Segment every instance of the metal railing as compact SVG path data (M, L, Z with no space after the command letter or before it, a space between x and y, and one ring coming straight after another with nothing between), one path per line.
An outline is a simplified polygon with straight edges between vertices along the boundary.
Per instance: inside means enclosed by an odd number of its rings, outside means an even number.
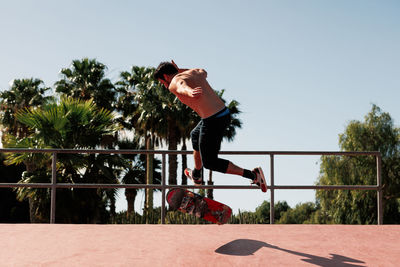
M16 188L20 187L41 188L51 188L51 200L50 223L55 223L56 205L56 189L61 188L112 188L161 189L162 196L161 215L161 222L165 224L165 198L167 189L178 187L188 189L192 188L203 189L260 189L255 186L231 185L205 185L201 186L187 185L166 185L166 155L192 154L192 151L149 150L98 150L92 149L88 150L64 149L47 149L1 148L0 153L52 153L52 174L51 183L0 183L0 188ZM274 225L274 196L275 190L303 189L318 190L373 190L377 191L377 203L378 225L383 224L383 214L382 197L383 199L381 170L382 166L380 152L337 152L315 151L221 151L220 154L233 155L260 155L269 156L270 166L270 180L268 184L268 189L270 193L270 223ZM83 184L57 183L56 176L56 170L57 154L157 154L162 156L161 185L151 184ZM360 156L374 156L376 159L376 167L377 185L275 185L274 155L289 155L302 156L313 155Z

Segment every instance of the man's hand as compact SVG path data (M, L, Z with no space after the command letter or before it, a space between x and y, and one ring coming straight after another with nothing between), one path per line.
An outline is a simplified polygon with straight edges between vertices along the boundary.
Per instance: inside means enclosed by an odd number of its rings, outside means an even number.
M200 97L202 95L203 91L201 87L196 87L192 89L191 92L191 97L196 98Z

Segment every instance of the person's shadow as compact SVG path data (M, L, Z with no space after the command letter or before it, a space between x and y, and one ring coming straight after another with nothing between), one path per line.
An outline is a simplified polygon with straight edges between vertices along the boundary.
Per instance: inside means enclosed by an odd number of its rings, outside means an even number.
M270 248L286 252L292 254L304 257L306 258L300 260L319 266L330 267L328 266L359 267L366 267L365 262L347 257L340 255L330 253L331 257L323 257L282 248L260 241L248 239L237 239L226 244L222 246L215 250L216 253L235 256L246 256L253 255L257 251L263 247Z

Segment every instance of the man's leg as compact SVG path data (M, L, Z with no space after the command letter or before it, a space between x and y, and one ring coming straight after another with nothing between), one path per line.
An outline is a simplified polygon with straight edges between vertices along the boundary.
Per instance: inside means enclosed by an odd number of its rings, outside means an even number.
M233 174L243 176L244 169L243 169L229 161L227 170L226 171L227 174Z
M256 168L252 171L245 169L243 169L237 166L231 162L229 161L228 167L226 173L231 174L240 175L246 178L251 179L253 183L258 185L260 186L262 191L266 193L267 187L264 175L262 170L261 167Z
M225 116L219 118L209 119L204 123L199 124L197 128L198 128L199 142L199 150L202 152L195 153L199 156L199 160L204 166L204 167L213 171L243 176L244 170L231 162L227 160L223 159L218 156L220 150L221 144L223 138L223 134L230 121L230 116ZM195 160L196 163L196 157Z
M252 170L244 169L234 164L230 161L223 160L218 158L217 162L218 161L223 162L221 161L225 161L227 162L227 166L226 171L221 170L223 169L215 168L212 166L205 165L206 169L208 166L210 170L212 170L224 173L238 175L251 180L253 184L258 184L256 185L260 186L262 191L265 192L267 191L267 186L265 178L262 169L258 167Z
M196 127L191 131L191 138L193 149L194 166L194 170L187 168L184 171L185 175L189 178L193 180L195 184L201 184L202 182L202 174L203 164L200 151L199 144L200 127L202 126L202 121L200 121Z
M203 165L201 157L201 155L200 151L194 150L193 153L194 161L194 165L195 169L199 170L202 169Z
M243 177L247 178L253 181L257 178L257 172L256 174L255 170L251 171L246 169L244 169L234 164L230 161L229 162L228 167L226 171L227 174L230 174L239 175Z
M190 170L188 167L185 171L185 175L191 179L197 184L201 184L202 182L203 174L202 176L203 164L201 157L201 153L199 152L201 151L195 150L193 152L194 161L194 165L195 165L193 170Z
M205 168L215 171L231 174L238 175L250 179L254 183L258 184L261 188L263 192L266 192L266 183L264 175L260 167L253 170L244 169L240 167L225 159L219 158L218 154L220 149L224 131L231 117L227 116L223 117L216 121L204 123L200 126L199 145L202 157L200 159Z

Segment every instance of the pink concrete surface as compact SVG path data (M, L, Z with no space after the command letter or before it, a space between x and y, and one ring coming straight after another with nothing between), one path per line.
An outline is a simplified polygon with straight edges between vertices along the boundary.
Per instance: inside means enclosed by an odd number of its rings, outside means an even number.
M313 225L142 225L79 225L17 224L0 224L0 266L199 266L396 266L400 266L400 225L373 226Z

